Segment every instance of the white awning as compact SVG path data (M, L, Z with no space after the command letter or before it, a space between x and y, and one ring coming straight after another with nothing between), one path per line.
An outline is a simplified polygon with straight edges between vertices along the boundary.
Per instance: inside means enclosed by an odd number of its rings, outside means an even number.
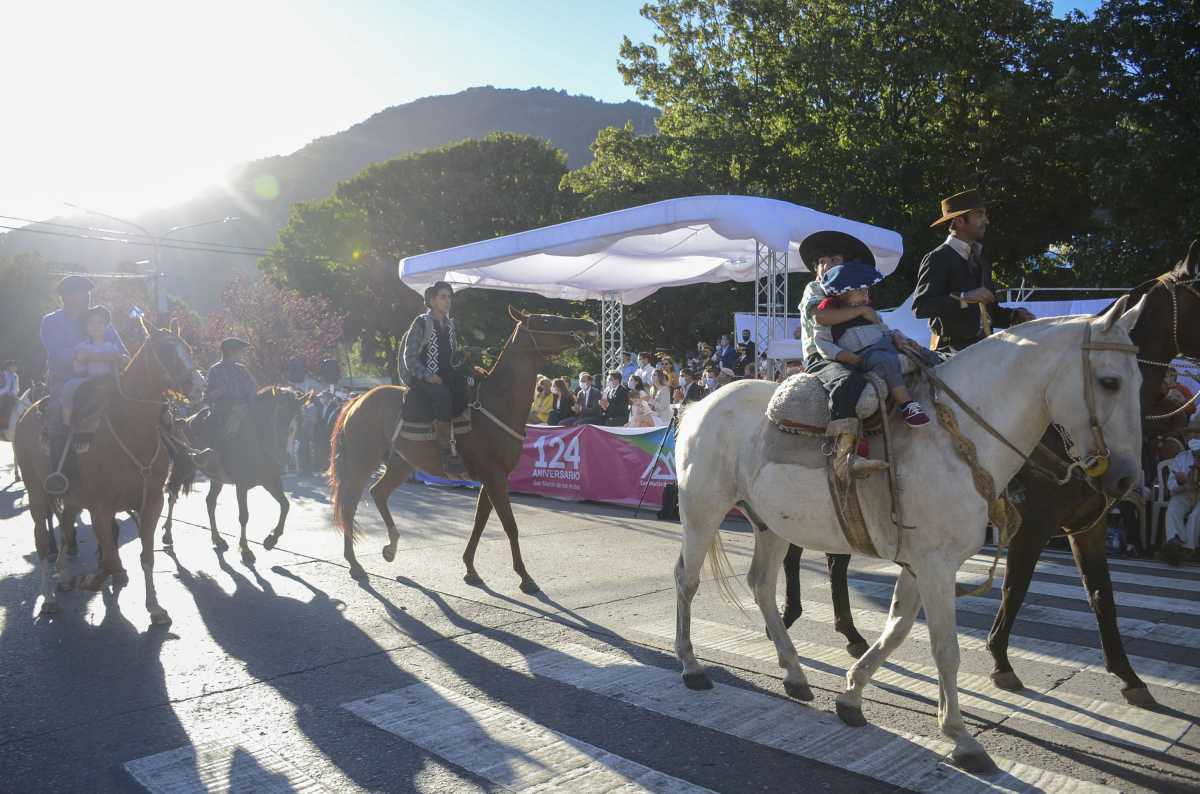
M856 236L873 251L878 269L886 275L896 268L903 251L902 238L895 231L844 219L781 200L740 196L696 196L669 200L401 259L400 279L418 291L441 279L459 288L474 287L529 292L552 298L576 300L616 298L628 306L664 287L727 281L749 282L756 278L756 242L788 254L788 271L805 271L797 251L800 243L813 232L833 230Z

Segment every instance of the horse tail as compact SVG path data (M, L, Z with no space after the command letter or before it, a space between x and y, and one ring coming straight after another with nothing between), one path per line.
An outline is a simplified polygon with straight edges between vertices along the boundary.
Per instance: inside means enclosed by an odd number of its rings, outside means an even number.
M361 497L361 486L357 489L350 488L347 481L350 477L350 462L346 439L347 428L346 424L354 408L362 397L347 402L338 413L331 433L330 444L330 459L327 476L331 490L331 502L333 506L334 526L353 541L357 533L354 517L358 502Z
M744 612L745 608L733 586L732 582L736 581L737 575L728 556L722 541L720 531L714 532L707 556L711 575L722 600L737 607Z
M335 421L330 437L330 462L327 474L331 490L334 524L352 543L357 538L358 530L354 518L362 492L369 478L383 460L386 452L387 431L383 425L384 417L381 412L386 408L386 387L377 387L367 393L346 403L341 409Z

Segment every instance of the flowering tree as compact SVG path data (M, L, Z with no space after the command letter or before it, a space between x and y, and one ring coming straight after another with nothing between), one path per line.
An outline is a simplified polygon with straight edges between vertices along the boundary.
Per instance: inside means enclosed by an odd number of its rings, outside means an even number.
M221 340L230 336L242 338L252 345L243 358L262 384L285 382L287 362L297 356L314 373L323 359L336 357L337 345L342 338L344 317L334 311L326 298L317 295L305 296L293 290L281 289L264 280L237 278L228 285L222 294L221 307L204 318L180 316L183 336L193 345L198 365L217 360Z

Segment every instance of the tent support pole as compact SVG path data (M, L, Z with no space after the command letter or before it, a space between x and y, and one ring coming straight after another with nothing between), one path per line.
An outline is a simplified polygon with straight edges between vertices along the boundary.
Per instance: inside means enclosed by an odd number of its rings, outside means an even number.
M754 337L757 355L762 363L762 354L769 349L772 339L786 339L788 292L787 252L776 250L756 241L755 316ZM774 379L781 365L773 359L767 359L758 377Z
M602 374L594 380L598 384L607 384L607 372L620 369L621 364L621 354L624 349L623 324L623 303L618 292L605 293L601 301L601 310Z

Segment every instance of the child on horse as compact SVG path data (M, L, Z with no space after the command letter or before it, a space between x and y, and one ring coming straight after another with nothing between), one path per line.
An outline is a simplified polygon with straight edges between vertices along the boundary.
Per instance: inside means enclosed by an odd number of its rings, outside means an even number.
M907 425L911 427L922 427L930 422L921 404L912 398L906 387L901 368L900 347L913 352L931 367L941 362L937 355L918 346L898 332L889 330L879 318L877 313L872 310L832 325L820 325L815 336L815 343L822 356L861 370L875 373L883 378ZM882 280L883 276L872 266L862 262L849 262L830 268L821 280L821 286L827 297L818 306L818 313L827 309L870 307L869 287Z
M124 347L112 342L109 336L111 325L111 314L105 306L95 306L88 309L85 322L87 339L75 345L73 364L74 376L64 384L62 396L63 423L74 429L73 446L75 452L81 454L89 450L94 431L73 427L75 398L79 388L90 382L116 375L129 359Z
M449 315L454 290L447 282L439 281L425 290L424 298L428 311L416 317L402 341L399 365L401 380L410 389L406 398L405 414L410 417L417 413L432 418L436 442L441 450L444 473L452 477L465 475L466 471L453 439L452 419L465 410L467 402L467 377L457 370L461 365L455 322ZM414 399L418 403L408 405Z

